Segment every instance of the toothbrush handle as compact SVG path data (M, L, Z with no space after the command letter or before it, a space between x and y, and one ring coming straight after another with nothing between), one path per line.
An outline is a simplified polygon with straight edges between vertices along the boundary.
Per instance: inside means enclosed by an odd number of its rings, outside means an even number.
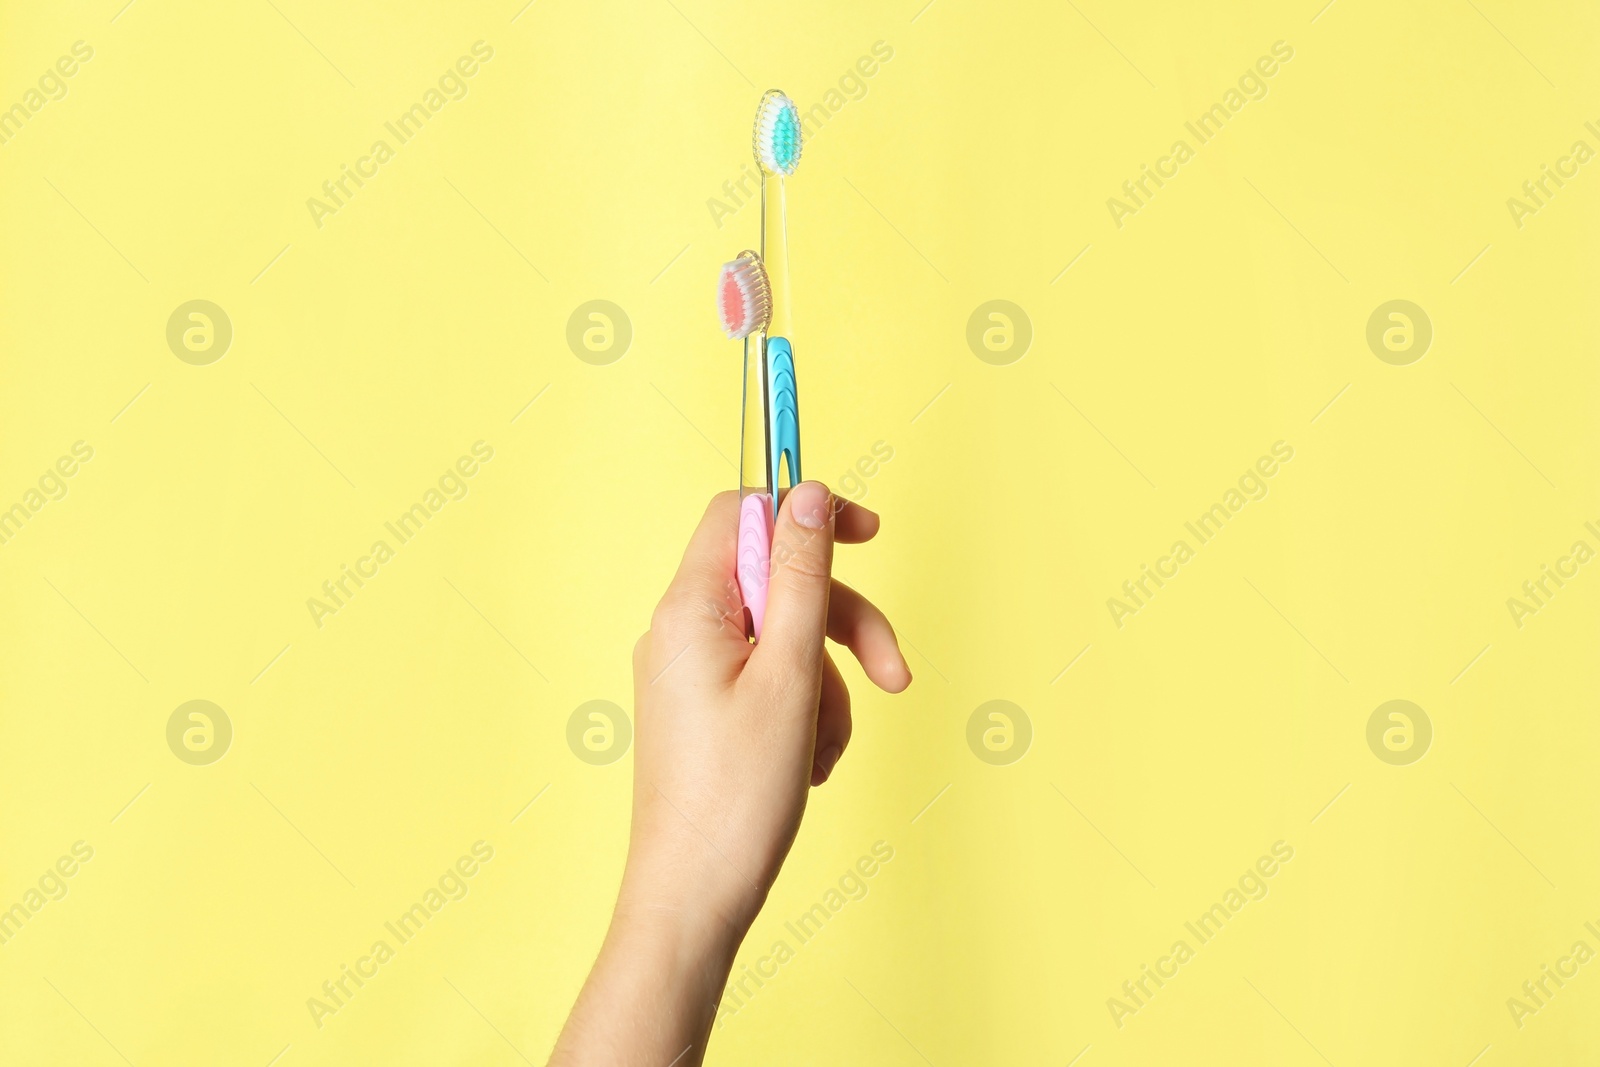
M788 487L798 485L802 479L800 460L799 419L793 346L786 337L770 336L767 341L768 398L770 426L768 436L768 484L773 491L773 513L776 514L780 472L783 462L787 461Z
M752 633L758 641L761 634L767 598L773 525L769 498L763 493L751 493L742 498L741 503L736 555L737 578L744 605L750 616Z

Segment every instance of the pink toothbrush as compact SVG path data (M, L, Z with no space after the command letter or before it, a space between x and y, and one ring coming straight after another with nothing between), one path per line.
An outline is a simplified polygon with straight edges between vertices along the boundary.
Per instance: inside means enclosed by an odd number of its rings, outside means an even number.
M747 629L759 640L765 610L773 527L772 497L768 495L768 477L764 359L765 331L771 319L771 296L766 273L757 254L748 250L722 268L718 299L723 328L730 338L745 340L741 420L740 484L741 501L736 556L737 579L749 619Z

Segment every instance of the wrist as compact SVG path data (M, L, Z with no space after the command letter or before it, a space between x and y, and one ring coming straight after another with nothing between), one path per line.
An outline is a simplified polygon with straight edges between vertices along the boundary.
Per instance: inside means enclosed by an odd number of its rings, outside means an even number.
M717 1003L721 998L737 952L749 925L703 898L692 899L665 891L658 878L645 876L630 859L601 955L611 969L624 969L641 990L670 991L667 995L682 1004L700 1035L708 1031Z
M730 966L733 956L763 904L766 894L737 874L721 859L714 860L726 870L715 874L708 872L709 864L669 853L644 855L632 849L627 862L616 905L616 922L634 930L649 928L659 936L682 938L688 943L705 946L713 957L725 955Z
M746 926L731 920L704 899L693 899L664 891L677 883L641 866L631 854L602 949L552 1057L551 1064L646 1062L690 1067L703 1061L706 1040ZM631 1006L631 1021L617 1018L615 1005ZM643 1062L638 1055L647 1049L649 1054Z

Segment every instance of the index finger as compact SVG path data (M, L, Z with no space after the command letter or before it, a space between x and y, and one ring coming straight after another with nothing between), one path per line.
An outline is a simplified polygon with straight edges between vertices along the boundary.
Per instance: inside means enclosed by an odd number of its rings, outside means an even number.
M677 570L656 612L669 611L679 622L694 618L716 623L718 627L730 624L743 635L742 608L734 573L739 493L730 490L715 494L689 541Z

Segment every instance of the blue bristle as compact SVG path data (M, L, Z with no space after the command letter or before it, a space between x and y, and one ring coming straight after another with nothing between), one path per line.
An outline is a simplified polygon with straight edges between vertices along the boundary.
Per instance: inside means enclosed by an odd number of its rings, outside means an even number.
M784 107L775 118L773 133L773 152L776 162L785 171L791 170L797 162L800 132L795 111L792 107Z

